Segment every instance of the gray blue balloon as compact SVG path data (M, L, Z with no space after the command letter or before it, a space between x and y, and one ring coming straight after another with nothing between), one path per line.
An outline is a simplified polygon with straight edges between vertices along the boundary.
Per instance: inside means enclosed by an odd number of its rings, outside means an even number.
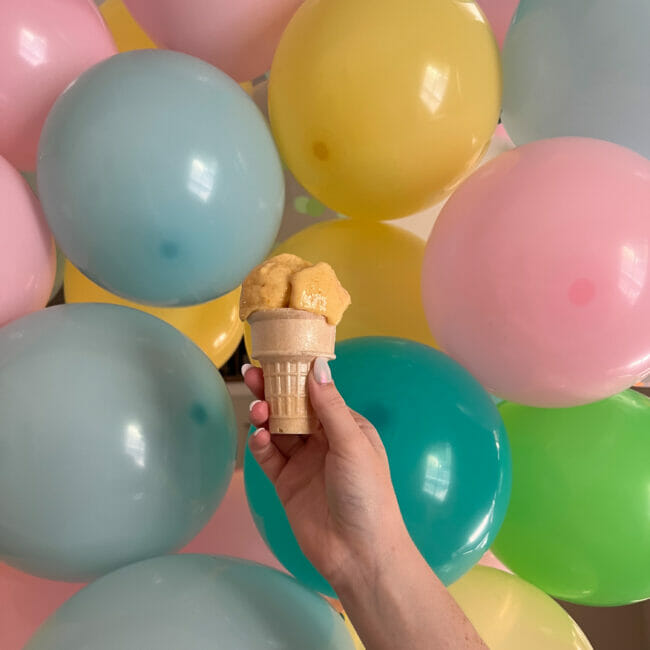
M582 136L615 142L650 157L650 129L647 124L650 111L650 3L646 0L569 0L521 0L505 42L503 53L504 92L502 120L509 135L517 146L535 140L559 136Z
M49 308L29 315L0 328L0 561L43 578L83 582L132 562L176 550L190 540L210 518L227 489L235 464L236 426L231 399L217 370L200 349L169 325L143 312L113 305L77 304Z
M176 555L147 560L121 569L102 578L82 590L61 607L43 626L27 646L25 650L192 650L354 650L354 645L341 618L321 597L298 584L294 579L273 569L233 558L198 555Z

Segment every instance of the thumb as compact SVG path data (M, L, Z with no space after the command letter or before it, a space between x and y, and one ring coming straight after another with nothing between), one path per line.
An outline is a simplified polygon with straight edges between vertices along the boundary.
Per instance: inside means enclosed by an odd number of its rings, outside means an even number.
M359 429L350 411L342 397L334 385L327 359L320 357L315 360L313 371L309 375L309 389L311 402L315 412L324 429L325 436L332 451L343 453L352 449L354 440Z

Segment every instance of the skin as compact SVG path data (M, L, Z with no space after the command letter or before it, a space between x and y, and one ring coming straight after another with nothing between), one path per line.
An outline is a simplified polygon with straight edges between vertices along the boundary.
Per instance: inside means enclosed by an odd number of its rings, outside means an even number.
M242 369L246 383L257 399L251 406L251 421L258 429L249 444L253 455L275 487L302 551L334 589L367 650L394 650L399 647L414 650L487 650L487 646L422 557L407 532L392 485L387 456L378 433L368 420L348 408L333 383L326 360L318 359L309 378L310 399L322 426L322 432L311 436L271 435L266 427L270 410L264 400L263 377L261 369L246 366Z

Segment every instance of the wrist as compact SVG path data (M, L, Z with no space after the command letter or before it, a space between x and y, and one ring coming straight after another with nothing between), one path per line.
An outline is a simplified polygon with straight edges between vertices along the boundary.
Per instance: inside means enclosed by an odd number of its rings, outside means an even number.
M342 601L347 596L353 594L357 597L365 593L371 593L384 581L405 562L420 555L401 520L393 526L387 526L375 540L364 540L364 544L356 545L350 549L349 560L335 575L330 577L329 583Z

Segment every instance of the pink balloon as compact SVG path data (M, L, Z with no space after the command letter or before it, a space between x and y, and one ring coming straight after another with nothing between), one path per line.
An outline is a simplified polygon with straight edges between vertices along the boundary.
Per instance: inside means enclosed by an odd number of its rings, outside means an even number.
M0 327L8 322L45 306L49 298L53 284L56 267L56 256L54 242L45 220L39 203L21 174L8 163L4 158L0 158Z
M6 565L0 563L0 649L5 650L21 650L39 626L69 598L85 585L45 580L28 575Z
M583 138L558 138L531 143L503 154L474 173L453 193L438 219L427 244L423 272L423 297L429 326L443 349L472 373L490 391L505 399L539 407L566 407L596 401L619 392L638 382L650 369L650 160L612 143Z
M35 169L38 140L47 114L59 94L87 68L116 53L115 44L95 5L88 0L1 0L0 5L0 153L19 169L27 171Z
M512 573L503 563L501 563L491 551L487 551L478 563L479 565L494 568L505 572Z
M268 71L274 53L284 29L303 0L124 0L130 12L148 34L159 46L189 54L203 59L221 69L238 81L252 80Z
M508 30L520 0L476 0L483 11L491 26L500 48L502 48Z
M258 533L248 506L244 484L243 471L237 470L234 475L228 490L222 502L210 521L204 528L180 553L220 554L254 561L280 570L285 571Z

